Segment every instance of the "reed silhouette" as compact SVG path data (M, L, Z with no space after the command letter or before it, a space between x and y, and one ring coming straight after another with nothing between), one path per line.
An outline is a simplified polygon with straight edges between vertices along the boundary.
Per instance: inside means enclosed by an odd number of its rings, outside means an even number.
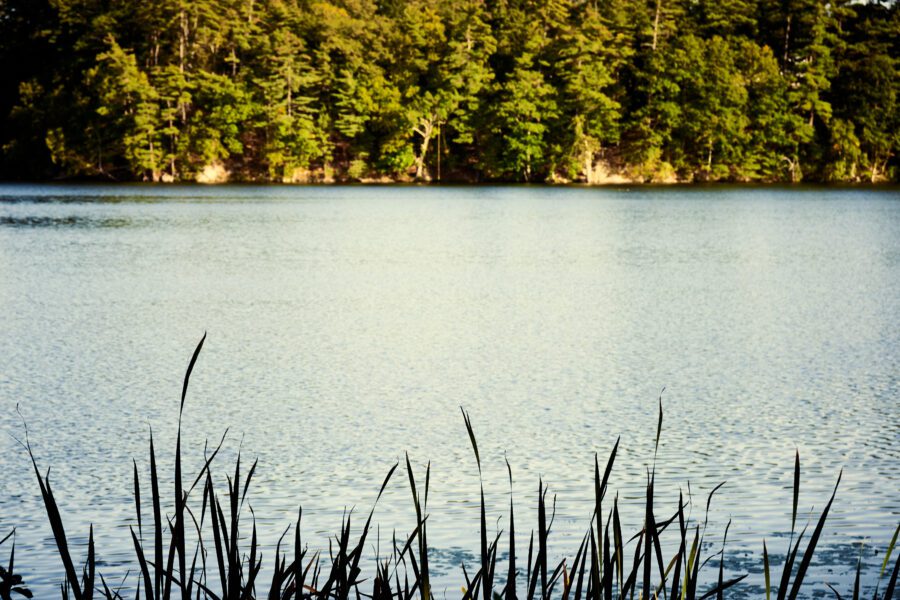
M98 568L92 526L83 567L77 571L48 473L42 476L26 434L24 445L32 462L65 576L59 588L63 599L145 600L251 600L397 600L433 600L427 530L430 463L419 483L408 456L404 459L417 524L405 539L393 539L387 556L375 556L375 572L364 576L361 565L366 541L373 524L374 505L357 535L352 532L351 514L345 516L325 555L309 551L301 535L302 508L298 512L290 544L285 542L291 528L285 529L274 551L270 576L263 582L259 576L263 562L255 519L251 509L248 542L245 505L257 462L244 472L240 453L223 487L221 477L214 477L212 465L224 441L224 436L193 479L182 479L181 419L191 374L206 337L204 333L191 358L184 379L178 421L174 467L174 499L164 507L152 431L149 442L151 523L142 523L142 500L147 498L146 481L140 481L136 460L133 465L136 527L130 528L137 568L127 592L111 588ZM703 521L692 521L680 492L675 513L660 518L654 511L656 458L664 418L661 399L653 463L647 474L644 526L629 538L624 533L616 495L609 498L608 483L619 446L618 439L603 467L595 454L594 475L594 506L590 525L573 556L551 564L548 557L548 542L554 519L553 504L548 509L546 486L539 480L537 522L529 537L524 565L517 551L514 499L510 496L508 531L489 534L483 480L480 492L480 557L473 573L461 565L465 582L461 600L622 600L658 598L677 600L721 599L748 575L725 579L726 526L720 550L703 560L709 509L718 485L707 497ZM795 600L799 597L841 479L839 475L832 494L808 536L809 526L797 527L801 469L799 452L795 455L790 539L779 577L764 541L762 553L766 600ZM900 528L899 523L886 550L872 599L893 599L900 566L900 552L887 573ZM13 593L30 599L31 593L14 570L15 545L12 531L0 543L13 539L7 568L0 567L0 600L10 600ZM471 415L461 410L481 479L481 461ZM701 589L701 569L718 556L718 574L713 583ZM501 586L497 576L504 535L507 573ZM858 600L861 592L859 561L851 597ZM378 499L400 465L391 466L380 488ZM671 537L674 553L663 552L662 535ZM512 468L506 463L512 492ZM843 596L829 585L838 600Z

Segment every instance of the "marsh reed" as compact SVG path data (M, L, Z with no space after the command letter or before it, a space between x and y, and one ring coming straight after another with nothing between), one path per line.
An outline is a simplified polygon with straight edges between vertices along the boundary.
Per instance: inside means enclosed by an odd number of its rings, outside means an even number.
M418 477L407 455L405 468L417 526L404 538L394 538L385 556L374 555L374 572L364 574L362 564L374 512L374 505L356 534L346 514L326 553L310 551L301 534L302 508L298 512L296 522L283 533L269 561L272 566L265 580L260 577L264 559L252 510L244 510L257 462L245 471L240 454L224 479L211 468L225 438L208 454L198 474L185 480L182 470L181 419L190 377L205 340L205 334L191 357L183 382L174 459L174 497L165 504L152 432L149 441L149 482L140 479L137 462L132 463L136 524L130 528L136 567L117 588L99 571L92 526L82 566L77 569L48 473L42 475L26 435L24 445L31 459L63 571L60 593L63 599L206 600L433 600L434 595L429 564L428 499L431 472L430 463ZM727 525L719 549L704 559L709 508L718 486L707 497L703 520L692 520L681 492L673 514L658 515L655 510L656 455L647 471L644 522L630 537L624 532L617 495L608 494L608 483L618 449L617 440L602 468L599 456L594 460L594 506L589 525L573 556L551 563L548 548L555 512L543 480L538 484L537 522L528 535L527 552L520 556L513 497L510 493L508 530L489 534L483 479L480 491L480 532L478 561L473 565L461 564L465 584L461 600L623 600L658 598L677 600L720 600L739 587L748 574L725 579ZM795 454L790 536L783 564L773 565L765 541L762 549L765 600L795 600L803 596L804 583L840 483L840 474L830 498L812 526L798 527L800 456ZM33 596L15 570L15 531L0 539L0 545L11 541L7 567L0 566L0 600ZM899 524L886 550L872 600L893 599L900 567L900 556L890 563L900 528ZM461 410L481 480L481 462L474 426L467 411ZM852 589L843 592L854 600L861 598L860 561ZM718 562L711 584L702 585L701 568ZM660 400L655 449L659 447L664 411ZM378 499L400 465L391 466L380 488ZM149 501L152 522L144 523L142 503ZM664 553L663 535L673 551ZM507 461L510 485L512 491L512 469ZM828 585L839 600L843 593Z

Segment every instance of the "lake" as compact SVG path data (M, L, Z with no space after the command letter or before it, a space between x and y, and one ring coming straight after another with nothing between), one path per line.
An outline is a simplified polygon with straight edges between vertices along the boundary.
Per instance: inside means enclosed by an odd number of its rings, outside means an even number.
M708 492L723 480L710 509L711 554L729 518L728 565L753 574L744 589L759 589L763 536L779 566L790 528L794 451L802 460L801 523L822 511L842 467L845 472L817 556L809 593L832 596L822 581L846 591L860 551L871 583L900 515L900 195L897 189L750 188L336 187L1 185L0 190L0 536L17 526L16 562L39 597L53 593L62 576L29 458L19 444L25 419L39 465L50 471L68 531L82 545L93 522L104 573L116 581L135 565L127 526L133 525L132 457L146 474L148 432L152 425L162 466L171 469L182 377L196 342L208 331L185 404L183 434L192 474L199 467L205 439L214 445L229 427L218 481L240 447L245 461L260 460L250 497L267 550L304 507L304 533L311 546L325 547L347 509L366 514L388 469L407 452L418 472L431 460L430 534L438 597L458 595L463 560L472 568L479 550L479 479L459 406L470 412L482 459L490 529L505 528L510 493L504 456L512 466L523 555L536 506L539 476L558 498L552 552L573 555L591 518L594 452L604 461L619 435L622 443L610 485L618 490L626 533L641 529L646 470L652 463L660 394L665 413L658 457L657 512L672 515L679 489L694 494L693 518L702 518ZM415 528L415 516L406 477L397 472L374 513L382 544Z

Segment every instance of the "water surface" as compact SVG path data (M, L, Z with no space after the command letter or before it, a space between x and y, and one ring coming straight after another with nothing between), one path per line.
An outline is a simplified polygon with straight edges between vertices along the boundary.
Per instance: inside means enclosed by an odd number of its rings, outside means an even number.
M799 448L803 465L801 513L822 509L841 468L845 472L817 561L817 578L845 588L861 544L865 564L877 565L900 517L900 196L896 190L571 188L0 186L0 473L0 535L18 526L17 562L36 591L52 591L61 575L28 457L13 439L24 434L18 404L40 464L49 467L69 533L82 543L93 521L106 572L121 577L131 562L131 459L146 467L149 426L170 466L181 381L190 353L204 331L210 332L185 407L184 434L193 467L204 445L230 427L224 466L237 450L260 460L251 500L265 542L272 545L302 505L309 544L325 545L348 508L367 511L387 470L407 452L418 469L432 463L429 532L440 589L454 598L462 581L459 564L478 553L478 474L458 407L469 409L479 441L492 527L504 528L508 495L504 457L511 462L522 530L532 527L539 476L558 497L553 552L573 554L591 518L594 452L606 455L621 435L621 451L610 484L618 489L629 532L641 529L642 489L652 456L660 389L666 413L658 462L658 512L674 512L679 488L694 493L696 518L713 486L727 480L711 504L711 540L730 519L730 567L759 572L763 536L774 554L783 553L790 521L793 454ZM405 478L394 479L375 512L382 539L414 528L415 518Z

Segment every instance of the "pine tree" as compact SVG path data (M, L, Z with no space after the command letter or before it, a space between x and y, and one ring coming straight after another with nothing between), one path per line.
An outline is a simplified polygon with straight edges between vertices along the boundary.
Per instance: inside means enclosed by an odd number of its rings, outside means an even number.
M140 175L144 180L161 181L166 156L162 141L163 134L158 92L151 84L146 73L139 69L134 55L125 50L110 36L107 51L98 56L98 66L87 75L94 85L101 103L98 112L121 136L123 152L133 172Z
M491 135L487 143L489 148L483 157L486 171L491 175L529 181L546 176L554 171L553 156L559 154L551 145L550 134L552 124L558 120L558 90L548 78L553 72L547 56L552 38L550 32L565 22L559 15L561 8L559 3L536 6L526 0L498 5L494 26L497 35L498 49L494 62L496 78L490 98L490 110L486 116L487 128Z
M615 81L616 73L622 62L623 54L612 45L613 37L596 7L585 4L573 7L566 30L559 38L554 64L561 82L560 91L562 110L560 122L554 125L557 130L566 132L562 143L568 178L582 177L592 183L595 162L604 145L616 142L619 138L620 104L607 93Z
M260 95L259 114L250 113L261 121L265 132L262 153L270 179L292 181L300 172L308 169L313 161L326 159L330 154L327 131L320 130L317 114L321 113L316 93L322 76L313 66L313 60L300 33L303 15L297 6L274 1L268 8L265 22L261 24L262 38L266 41L254 70L254 86Z
M900 30L900 13L894 8L893 19L889 18L888 9L877 3L859 8L860 17L850 21L849 42L842 50L839 69L834 84L835 114L840 117L833 123L831 134L833 150L828 178L840 180L857 180L864 176L872 183L886 177L890 162L900 150L900 58L897 53Z
M627 143L626 156L644 179L670 179L673 175L669 144L681 120L682 107L678 100L680 89L677 82L681 75L672 71L673 48L677 41L679 28L689 25L681 0L645 0L632 12L637 47L632 68L633 77L627 114L629 118L624 127Z

